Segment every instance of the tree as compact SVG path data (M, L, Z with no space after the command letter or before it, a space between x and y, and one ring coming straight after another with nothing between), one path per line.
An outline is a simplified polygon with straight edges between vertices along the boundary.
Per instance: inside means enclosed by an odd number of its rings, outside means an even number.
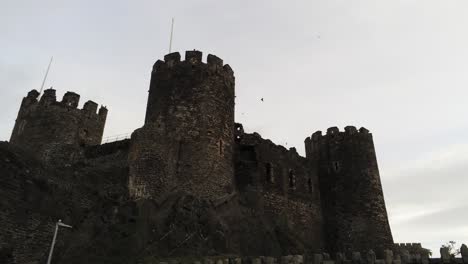
M441 246L443 248L447 248L449 253L451 257L455 257L459 255L460 255L460 249L456 247L456 242L454 241L449 241L449 242Z

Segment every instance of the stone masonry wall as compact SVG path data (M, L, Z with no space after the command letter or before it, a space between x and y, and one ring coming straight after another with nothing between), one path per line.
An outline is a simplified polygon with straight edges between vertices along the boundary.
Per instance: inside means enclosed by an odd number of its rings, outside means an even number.
M43 166L41 162L19 148L5 142L0 142L0 263L10 264L17 263L33 264L45 263L53 234L55 222L60 218L65 223L72 225L74 229L62 229L59 234L54 255L56 263L62 263L59 259L64 255L69 255L75 252L82 252L101 230L108 226L108 219L113 213L118 205L128 200L127 190L128 168L126 168L126 155L114 153L93 158L88 160L83 164L77 164L57 169L53 169Z
M228 65L224 65L222 60L213 55L208 55L207 63L202 62L202 53L198 51L186 51L185 61L180 61L180 53L172 53L165 56L164 61L157 61L154 66L151 79L145 123L143 127L137 130L132 134L129 157L130 171L129 191L135 199L152 197L158 199L175 190L184 190L199 197L215 198L233 192L233 166L232 159L233 155L234 105L234 73Z
M67 92L60 103L56 101L55 89L47 89L39 101L38 100L39 93L35 90L30 91L27 96L23 99L10 141L14 145L19 146L35 154L35 156L49 165L53 165L59 163L70 163L78 159L81 153L82 147L92 145L100 144L102 137L107 114L107 109L102 106L97 114L97 104L91 101L85 103L83 109L77 109L79 101L79 95L72 92Z
M393 242L387 215L373 141L372 136L364 127L357 131L355 127L349 126L341 133L337 127L328 128L326 135L322 135L320 130L305 140L307 157L318 169L322 206L324 215L327 246L327 250L334 252L365 251L374 248L380 253L386 248L392 248Z
M301 238L303 243L308 247L303 252L310 250L320 250L323 246L323 224L317 174L309 165L309 161L299 155L294 148L288 150L281 146L277 146L269 140L262 139L259 134L243 134L241 124L236 124L236 136L237 140L235 158L236 183L240 192L251 192L258 193L258 199L264 209L266 215L278 221L284 221L289 228L287 232Z
M331 256L327 253L304 254L281 256L237 256L233 255L219 256L208 256L200 258L195 257L191 258L164 258L149 260L145 263L172 264L261 264L464 264L468 263L468 247L464 244L460 248L461 256L457 258L446 254L446 249L440 248L441 258L430 258L429 255L423 255L406 252L401 255L395 253L391 250L384 250L382 258L378 258L373 250L365 252L359 252L355 251L348 255L341 253L336 253Z

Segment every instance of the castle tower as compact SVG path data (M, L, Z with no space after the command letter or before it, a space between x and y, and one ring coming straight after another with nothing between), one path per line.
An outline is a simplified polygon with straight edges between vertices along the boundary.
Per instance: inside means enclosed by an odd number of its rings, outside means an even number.
M206 63L202 62L202 53L198 51L187 51L183 62L179 53L172 53L165 56L163 61L158 60L154 65L151 78L145 122L144 126L133 133L129 155L130 176L129 181L129 192L134 199L145 198L158 199L174 191L185 191L196 196L212 199L232 192L233 184L234 105L234 77L232 69L227 65L223 65L223 61L214 55L208 55Z
M58 164L63 165L63 162L69 162L77 158L81 148L85 146L100 144L102 137L107 114L107 109L102 106L97 114L97 104L91 101L85 103L83 109L77 109L80 96L72 92L66 92L61 102L57 102L55 89L46 89L38 102L39 93L35 90L30 91L27 96L23 99L10 140L11 144L19 146L30 151L47 164Z
M325 222L325 229L327 249L331 252L341 252L358 251L365 252L370 249L382 250L392 248L393 240L388 220L379 173L372 135L367 129L361 128L358 132L354 126L348 126L343 133L336 127L329 128L324 136L320 130L305 140L306 156L318 170L322 206Z

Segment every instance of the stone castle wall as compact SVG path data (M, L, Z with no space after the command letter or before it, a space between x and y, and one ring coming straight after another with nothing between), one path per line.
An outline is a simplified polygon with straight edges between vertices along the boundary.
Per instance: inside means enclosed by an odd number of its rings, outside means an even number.
M81 110L77 108L80 96L72 92L67 92L63 97L62 101L58 102L56 99L55 90L49 89L44 91L42 97L38 100L39 93L34 89L23 99L13 131L10 141L13 144L24 148L35 154L37 158L50 165L59 162L69 163L78 159L81 149L85 146L100 144L102 137L107 114L107 109L102 106L97 114L97 104L91 101L86 102Z
M209 54L206 63L202 62L202 53L198 51L186 51L185 60L181 62L179 53L172 53L165 56L164 61L157 61L154 66L151 79L145 123L143 127L137 130L132 134L129 158L130 170L130 178L129 189L132 196L137 199L150 197L155 199L175 190L184 190L197 196L211 198L215 198L233 192L233 169L234 93L234 73L228 65L223 65L223 61L215 56Z
M106 233L123 239L129 244L119 244L125 249L136 240L134 249L148 247L139 243L150 243L164 254L170 255L172 251L164 251L168 241L176 241L176 248L181 255L213 248L255 254L310 254L323 251L336 252L367 251L374 248L381 255L386 248L405 253L408 249L400 245L394 246L387 216L372 135L365 128L346 127L342 133L336 127L328 129L326 135L317 132L305 140L306 157L300 156L294 148L287 149L257 135L244 133L242 125L234 123L234 75L232 69L216 56L208 55L206 63L202 61L202 53L198 51L187 51L182 61L179 53L171 53L153 66L144 126L133 133L131 139L100 145L107 113L107 108L101 108L97 114L97 103L87 101L82 109L78 109L79 95L68 91L60 103L55 99L55 90L48 89L39 101L39 93L33 89L23 100L11 139L12 144L33 154L51 171L55 170L68 176L61 178L51 176L46 185L58 186L56 191L43 190L45 199L54 200L57 195L72 202L58 206L68 221L75 221L72 216L86 217L90 214L97 219L88 219L90 227L104 225L125 202L141 205L150 204L137 219L126 216L119 220ZM0 215L0 223L7 223L0 231L0 236L6 239L15 234L15 255L26 260L42 256L26 256L29 250L19 244L30 231L38 235L30 240L33 246L46 240L41 228L34 230L39 222L46 231L59 215L42 208L37 214L40 220L33 219L25 225L31 229L8 232L19 226L12 226L11 220L29 213L29 203L43 200L30 197L41 197L40 183L29 197L25 192L29 187L30 176L21 174L24 182L8 179L16 177L9 172L8 177L0 178L0 193L10 205L23 198L26 202ZM91 252L78 247L86 245L93 235L77 235L81 243L70 247L70 252ZM183 246L187 238L199 243L187 251ZM0 159L0 169L7 171L21 171L21 164L13 168L3 166ZM126 229L138 222L139 234ZM270 263L271 258L257 258L255 262ZM323 264L333 264L329 258L324 253ZM92 214L94 209L102 211L100 217ZM68 206L78 213L63 212ZM106 197L106 205L100 205L101 197ZM166 241L155 240L151 237L165 237ZM100 247L113 251L113 245ZM192 237L186 238L191 226ZM179 209L177 196L183 202ZM5 245L0 244L0 256ZM85 226L82 221L73 225ZM60 169L48 168L56 164ZM107 241L104 234L100 241Z
M74 230L61 230L56 247L56 256L60 254L63 247L71 241L77 243L82 240L87 240L86 223L99 223L91 220L101 210L102 204L117 201L125 196L126 171L125 166L120 166L114 156L106 161L102 157L98 164L93 164L92 166L80 165L64 168L56 171L42 167L41 163L16 147L0 141L0 214L0 263L45 263L54 230L54 224L60 218L66 223L74 226ZM81 234L71 239L71 235L76 232Z
M336 126L328 129L326 135L322 135L320 130L305 140L307 157L318 170L325 226L327 249L332 252L358 250L365 251L371 249L381 250L392 247L393 241L386 210L372 135L364 127L359 130L352 126L348 126L343 133Z
M256 199L261 203L259 207L264 208L265 214L278 221L285 221L288 225L295 226L286 232L297 232L297 236L302 237L310 249L319 249L323 247L323 222L320 204L320 195L316 171L311 168L307 159L299 155L294 148L289 149L276 145L269 140L264 140L258 133L250 134L243 133L243 129L240 124L236 124L235 171L237 188L242 192L250 192L255 193Z
M185 258L166 258L156 259L150 263L167 264L468 264L468 248L464 243L460 249L460 257L455 257L447 254L445 247L440 249L441 258L432 258L427 254L412 253L407 251L400 254L387 249L383 251L383 254L379 259L373 250L362 252L355 251L348 254L336 253L332 255L325 253L321 253L298 255L276 256L213 256Z

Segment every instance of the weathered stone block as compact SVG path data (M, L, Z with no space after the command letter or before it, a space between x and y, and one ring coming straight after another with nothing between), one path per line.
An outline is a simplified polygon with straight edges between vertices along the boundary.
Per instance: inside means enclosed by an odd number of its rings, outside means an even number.
M376 258L375 252L373 250L369 250L366 256L367 264L375 264Z
M282 256L280 260L282 261L279 263L284 264L291 264L292 260L293 260L293 256L291 255L287 255L289 256Z
M336 252L335 258L336 264L343 264L343 263L345 260L345 255L343 253L339 252L337 254Z
M362 260L360 252L353 252L352 255L352 260L354 264L357 264L362 263Z
M323 262L323 255L321 254L314 254L313 259L313 264L322 264Z
M261 259L259 258L252 258L252 264L262 264L261 261Z
M242 258L236 257L234 258L230 258L229 260L230 264L242 264Z
M375 264L386 264L385 260L381 259L376 259L375 262Z
M450 263L451 259L450 253L448 248L446 247L441 247L440 250L441 259L442 263Z
M401 262L402 264L406 264L410 263L411 259L409 251L406 249L402 249L400 253L401 253Z
M302 264L304 263L304 259L303 255L293 255L292 262L294 264Z
M460 247L460 252L463 263L468 263L468 248L466 244L462 244L461 249Z
M275 264L276 260L274 257L265 257L264 260L265 264Z
M384 249L384 260L386 264L392 264L393 258L393 251L391 250L386 249L385 251Z
M203 260L203 264L214 264L214 261L210 258L204 258Z

